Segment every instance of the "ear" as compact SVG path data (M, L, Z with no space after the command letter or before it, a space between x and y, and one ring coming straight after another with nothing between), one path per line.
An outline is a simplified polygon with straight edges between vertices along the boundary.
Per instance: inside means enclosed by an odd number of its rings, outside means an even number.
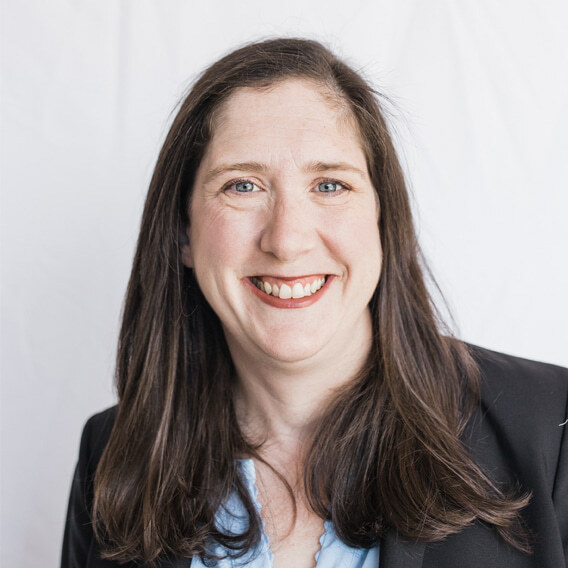
M191 248L188 233L189 235L189 228L187 228L185 232L181 232L179 238L180 248L182 263L188 268L193 268L193 262Z

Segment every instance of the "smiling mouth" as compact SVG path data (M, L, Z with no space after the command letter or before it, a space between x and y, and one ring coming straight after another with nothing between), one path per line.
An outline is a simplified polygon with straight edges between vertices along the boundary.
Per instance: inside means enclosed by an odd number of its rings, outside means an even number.
M314 276L299 278L293 278L286 281L278 280L274 278L257 276L248 278L261 292L267 295L282 299L298 299L312 296L316 294L324 285L328 277L323 275L314 277Z

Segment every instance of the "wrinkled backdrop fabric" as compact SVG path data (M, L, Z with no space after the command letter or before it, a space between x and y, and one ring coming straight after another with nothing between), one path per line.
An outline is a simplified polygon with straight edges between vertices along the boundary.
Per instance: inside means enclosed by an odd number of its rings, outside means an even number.
M112 379L120 312L149 178L177 101L201 69L239 43L275 35L309 36L324 41L369 78L389 99L385 102L412 192L422 246L454 314L459 335L466 340L513 354L568 365L568 222L568 5L562 0L453 1L363 0L331 4L322 0L275 2L108 0L3 0L2 5L1 319L2 427L1 565L15 568L58 565L67 497L82 425L89 415L115 402Z

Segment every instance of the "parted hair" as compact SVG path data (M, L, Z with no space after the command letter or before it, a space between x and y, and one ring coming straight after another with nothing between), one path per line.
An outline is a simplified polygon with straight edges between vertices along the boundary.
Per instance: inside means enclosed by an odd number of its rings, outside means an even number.
M219 543L237 556L258 543L262 524L237 468L237 458L246 455L259 457L259 447L243 436L232 401L236 375L219 319L207 303L190 269L183 266L180 251L189 222L189 205L195 174L213 132L215 115L235 90L244 87L265 89L287 78L305 78L333 93L354 118L362 140L371 179L380 203L379 229L383 254L382 275L370 303L374 338L366 365L353 380L336 392L312 431L303 467L304 489L309 506L322 518L331 520L340 539L350 546L372 547L390 527L404 536L425 541L438 541L478 519L496 528L505 540L523 551L529 549L518 527L519 511L529 499L496 488L473 461L460 438L478 398L479 372L467 346L453 337L444 326L424 281L428 273L417 240L405 181L381 107L381 98L363 77L316 40L281 38L252 43L233 51L204 70L182 101L162 148L150 184L124 307L117 357L116 379L119 401L115 425L96 472L92 513L96 532L108 558L152 564L161 557L207 556L208 545ZM224 534L215 525L215 513L231 492L239 494L249 518L248 530L240 535Z

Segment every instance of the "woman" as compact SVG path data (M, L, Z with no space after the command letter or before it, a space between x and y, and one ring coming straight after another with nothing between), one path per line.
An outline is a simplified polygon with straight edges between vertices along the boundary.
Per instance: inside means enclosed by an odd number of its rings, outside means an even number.
M228 55L207 69L184 100L163 146L149 190L124 311L117 366L118 406L92 418L86 425L72 490L63 551L63 566L222 566L367 567L562 566L568 549L568 452L562 449L568 385L566 370L468 346L444 333L426 288L403 175L374 92L359 75L315 41L281 38L249 45Z

